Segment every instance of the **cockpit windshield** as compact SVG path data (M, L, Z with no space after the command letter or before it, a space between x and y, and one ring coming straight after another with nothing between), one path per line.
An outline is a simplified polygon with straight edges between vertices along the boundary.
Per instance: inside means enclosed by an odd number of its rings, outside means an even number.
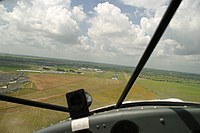
M169 5L170 1L166 0L98 0L94 1L66 0L18 0L14 1L10 0L0 0L0 94L22 98L56 105L67 106L65 93L82 88L91 94L93 100L90 110L113 104L116 104L118 100L144 52L164 14ZM156 100L160 99L165 100L200 102L200 37L199 39L200 31L200 0L183 0L179 8L172 19L163 35L144 68L139 75L134 85L125 100L126 101ZM0 101L0 131L5 132L32 132L48 125L60 122L69 117L66 113L63 113Z

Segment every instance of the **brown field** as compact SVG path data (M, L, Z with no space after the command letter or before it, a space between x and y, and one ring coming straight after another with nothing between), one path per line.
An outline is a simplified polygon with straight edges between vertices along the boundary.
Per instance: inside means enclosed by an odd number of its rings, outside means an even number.
M104 73L105 77L102 79L103 74L99 75L92 76L89 74L83 75L61 74L41 74L29 73L29 76L32 82L24 86L28 87L10 94L9 95L20 97L37 101L45 102L58 105L67 106L65 95L67 92L78 89L83 88L92 95L93 99L92 107L91 105L90 109L92 109L111 104L116 103L129 77L127 74L124 73L120 74L124 77L119 80L112 80L112 72ZM53 111L44 109L40 109L17 104L4 102L0 102L0 132L5 133L18 133L25 132L29 133L39 129L56 123L67 118L69 114L56 111ZM138 84L136 84L128 96L127 100L137 100L152 99L156 98L156 94L145 88L144 88Z
M34 82L37 87L38 90L43 90L57 87L65 85L71 83L73 83L88 79L88 77L85 77L81 76L77 78L77 76L71 75L67 75L51 74L29 74L29 78L30 78L32 82Z
M126 100L147 100L156 99L157 97L157 95L150 90L147 90L149 89L143 87L136 82L136 84L132 87L130 93L129 91L129 95L128 95ZM130 76L126 73L123 73L124 76L126 81L128 82Z

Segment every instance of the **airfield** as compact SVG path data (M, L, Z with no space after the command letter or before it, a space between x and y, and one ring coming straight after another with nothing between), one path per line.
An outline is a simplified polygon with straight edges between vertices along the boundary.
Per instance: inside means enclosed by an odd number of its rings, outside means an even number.
M132 69L129 72L127 68L117 66L118 70L116 67L107 65L102 65L100 70L94 66L87 70L83 70L82 66L74 65L77 67L73 67L69 65L62 66L58 69L57 66L50 66L45 67L41 65L35 64L33 59L27 70L34 70L40 72L28 71L23 71L29 80L28 82L21 83L19 89L11 92L7 92L6 95L14 96L31 100L54 104L58 105L67 106L65 94L74 90L83 88L92 95L93 102L89 110L116 103L130 77ZM164 71L147 69L142 72L136 82L125 101L151 100L154 99L177 98L182 100L200 102L200 76L198 75ZM19 133L24 132L28 133L60 122L68 119L69 115L66 113L22 105L0 101L0 132L5 133ZM17 67L0 66L0 73L18 73L19 68ZM54 72L58 70L66 72L64 73ZM51 70L44 70L47 72L41 72L42 70L48 68ZM49 59L47 63L51 63ZM76 63L80 65L80 62ZM91 65L89 62L87 65ZM117 80L116 77L116 72L117 74ZM95 66L100 66L99 64Z

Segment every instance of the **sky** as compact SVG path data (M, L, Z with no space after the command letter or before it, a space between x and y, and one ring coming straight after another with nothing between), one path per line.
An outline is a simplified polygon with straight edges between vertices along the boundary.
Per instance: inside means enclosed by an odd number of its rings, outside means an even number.
M0 53L5 53L29 55L78 60L124 65L131 66L136 66L151 38L170 1L168 0L96 0L30 0L5 0L0 2ZM179 8L149 60L145 67L150 68L169 70L193 73L200 73L200 0L183 0Z

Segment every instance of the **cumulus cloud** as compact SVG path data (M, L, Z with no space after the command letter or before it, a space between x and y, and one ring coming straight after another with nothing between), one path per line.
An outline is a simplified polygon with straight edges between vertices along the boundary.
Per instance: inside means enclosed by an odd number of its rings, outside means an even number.
M166 0L121 0L123 3L129 5L139 7L150 9L156 9L161 6L165 4L166 2Z
M94 46L92 41L89 37L85 36L81 35L83 36L81 36L78 38L80 43L78 43L80 44L76 46L84 50L88 50L92 51L92 49Z
M195 0L192 2L188 0L184 0L181 4L172 20L163 36L160 41L154 52L150 62L147 66L153 67L158 66L159 68L175 70L181 70L183 71L187 69L187 71L200 71L195 67L199 65L200 57L200 46L199 44L200 40L199 36L200 32L199 28L200 26L200 12L199 14L200 6L200 0ZM120 0L125 4L130 5L137 9L133 14L137 15L140 8L144 9L143 14L140 11L139 14L142 14L142 17L139 24L142 31L147 35L152 36L158 25L164 13L168 6L169 1L165 0L161 1L153 0L155 1L147 1L139 0L141 1L133 0ZM184 68L186 63L191 68ZM153 11L150 13L149 15L149 11ZM160 60L158 64L157 60ZM184 67L179 67L183 65Z
M28 1L22 0L17 2L12 11L7 11L3 5L0 6L0 12L2 16L0 19L1 29L2 32L6 32L8 38L14 43L20 43L24 42L28 45L31 45L37 47L53 47L57 44L67 45L76 44L78 40L80 33L80 29L79 25L86 17L82 7L77 7L70 8L70 0L56 0L58 1L50 0L38 0ZM6 39L1 41L2 43L8 41L7 37Z
M88 6L80 5L72 6L71 1L69 0L34 0L30 1L22 0L17 0L12 3L12 0L6 0L0 3L0 33L1 43L0 41L1 52L14 50L18 53L27 54L30 52L34 55L42 55L54 57L70 58L75 59L106 62L128 65L132 65L130 61L135 63L141 56L163 15L167 7L168 0L156 0L152 1L136 0L121 0L121 4L124 3L122 7L126 7L126 5L132 6L136 8L135 12L129 12L118 7L113 3L106 2L95 5L93 10L83 9ZM170 66L180 64L177 60L188 61L200 61L200 46L199 44L200 40L199 36L200 18L200 4L199 0L195 0L191 2L188 0L184 0L181 5L172 21L169 25L164 35L160 41L152 57L154 63L154 59L167 59L160 64L154 64L153 66L164 68L163 66ZM135 16L133 20L129 18L128 14L134 14ZM196 66L193 62L191 66Z
M197 0L192 2L188 0L186 0L181 6L180 10L178 11L176 17L175 15L174 19L170 25L170 29L173 34L176 34L172 36L168 36L179 42L181 46L180 47L176 49L175 54L182 55L199 55L200 57L200 44L199 46L200 38L199 39L200 31L199 29L200 25L200 13L197 11L200 11L200 1Z
M195 57L200 54L200 50L199 52L200 46L199 44L200 40L199 36L200 32L199 30L200 24L200 13L196 12L200 10L200 1L197 0L193 2L188 1L190 0L184 0L179 9L172 20L172 21L169 25L167 30L164 36L159 45L164 45L164 47L159 47L160 51L163 51L160 53L170 53L174 55L195 55ZM156 10L155 16L151 18L143 17L140 24L143 31L148 34L151 35L156 28L163 14L163 9L164 11L166 7L161 7ZM171 50L169 51L167 47L171 46L172 45L173 45ZM188 59L190 58L185 58Z
M160 53L165 53L169 52L174 54L175 55L188 55L184 57L186 57L190 55L195 55L195 57L199 55L200 53L199 48L200 50L200 46L199 44L200 40L199 36L200 32L198 27L200 27L200 12L196 12L200 10L200 1L196 0L192 2L188 0L186 0L182 2L182 3L169 26L161 42L163 45L168 45L167 47L173 44L170 43L173 42L174 46L176 45L175 49L168 51L169 49L161 47L160 48ZM142 17L140 23L140 24L142 31L151 36L154 32L162 17L167 7L166 4L169 1L159 1L155 0L151 1L151 0L147 2L142 0L139 1L135 0L121 0L126 4L131 5L137 7L141 7L149 9L153 9L156 11L155 12L154 16ZM164 42L168 42L168 43L163 43ZM169 42L169 38L171 41Z
M148 39L149 41L149 36L145 36L145 35L142 31L138 25L134 25L124 13L122 13L120 9L114 5L107 2L106 3L102 3L97 5L94 9L95 13L95 15L91 20L91 26L88 30L88 35L93 41L96 49L100 50L105 53L103 54L110 53L106 55L112 56L116 56L121 54L128 55L139 55L141 54L141 50L146 46Z

